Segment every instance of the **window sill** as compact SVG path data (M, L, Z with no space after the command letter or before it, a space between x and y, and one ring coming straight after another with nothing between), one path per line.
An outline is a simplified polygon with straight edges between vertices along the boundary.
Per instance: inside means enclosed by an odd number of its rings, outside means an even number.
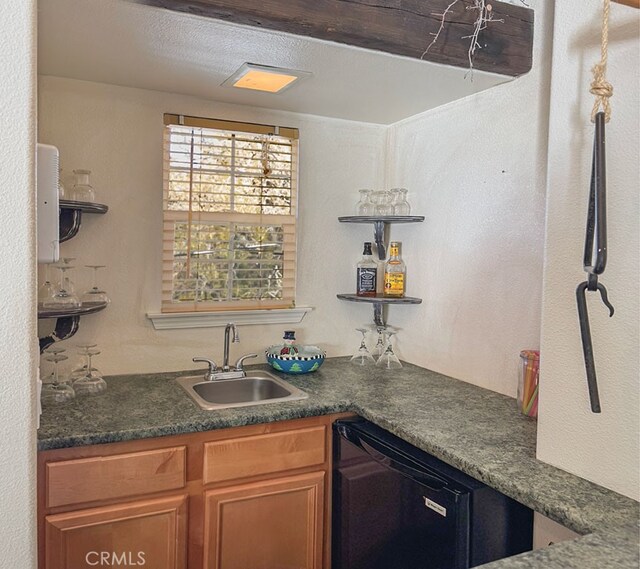
M169 313L146 313L147 318L151 320L156 330L201 328L217 327L224 326L229 322L246 325L257 324L295 324L300 323L308 312L312 311L313 307L294 307L296 308L261 310L246 310L211 312Z

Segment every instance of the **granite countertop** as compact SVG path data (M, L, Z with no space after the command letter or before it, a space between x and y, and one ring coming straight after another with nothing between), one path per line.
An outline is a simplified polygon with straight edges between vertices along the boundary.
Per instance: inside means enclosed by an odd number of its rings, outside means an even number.
M635 568L640 566L638 527L640 512L638 502L539 461L535 459L536 423L518 413L513 399L409 364L392 372L375 368L359 368L349 365L348 358L330 358L316 373L299 376L280 376L310 394L306 400L214 411L202 411L172 379L188 372L107 377L108 391L99 397L78 399L69 403L44 409L38 434L38 450L115 442L240 426L348 411L354 412L580 534L581 538L492 563L490 567L581 569L610 567ZM255 368L270 369L265 366L250 366Z

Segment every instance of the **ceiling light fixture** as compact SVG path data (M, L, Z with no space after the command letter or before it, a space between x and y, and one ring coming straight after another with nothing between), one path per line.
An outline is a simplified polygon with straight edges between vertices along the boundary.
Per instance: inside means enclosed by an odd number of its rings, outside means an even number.
M244 63L234 74L222 83L223 86L234 87L244 89L255 90L272 93L279 93L289 88L297 81L311 76L311 73L296 70L260 65L249 63Z

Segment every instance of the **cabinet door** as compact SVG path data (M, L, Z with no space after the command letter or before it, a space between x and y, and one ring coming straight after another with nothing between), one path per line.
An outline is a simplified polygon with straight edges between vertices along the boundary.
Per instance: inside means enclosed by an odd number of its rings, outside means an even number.
M144 566L156 569L185 569L186 562L187 496L177 496L151 500L145 500L48 516L45 519L45 533L46 569L82 569L99 566L126 567Z
M204 569L210 569L322 569L324 472L317 472L209 491L205 493L205 524Z

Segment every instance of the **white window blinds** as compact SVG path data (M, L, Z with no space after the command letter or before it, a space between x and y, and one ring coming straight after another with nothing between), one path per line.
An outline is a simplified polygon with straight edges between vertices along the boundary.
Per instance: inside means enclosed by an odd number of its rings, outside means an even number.
M177 312L280 308L295 306L297 162L297 129L292 129L166 114L165 119L164 150L164 198L162 312Z

